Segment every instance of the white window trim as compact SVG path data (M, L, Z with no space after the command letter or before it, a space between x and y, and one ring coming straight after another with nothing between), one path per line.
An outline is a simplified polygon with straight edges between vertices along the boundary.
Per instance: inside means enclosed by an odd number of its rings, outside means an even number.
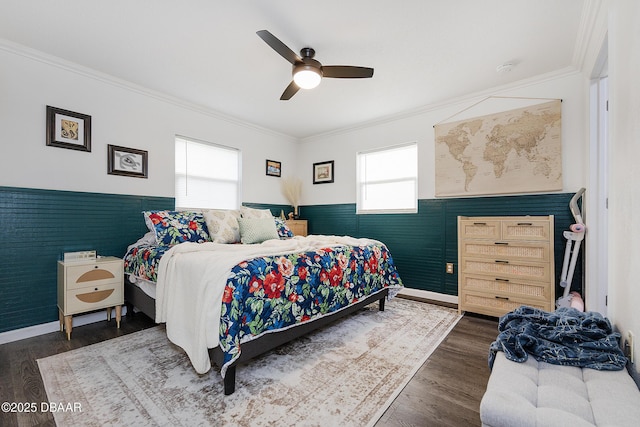
M415 208L399 209L360 209L362 191L364 183L360 182L360 165L359 156L361 155L412 146L416 146L416 155L417 157L418 146L418 142L411 142L400 144L356 152L356 198L356 215L381 214L410 214L418 212L418 178L417 173L414 179L394 179L374 181L370 181L367 183L372 183L376 182L383 183L387 183L407 181L414 181L414 190Z

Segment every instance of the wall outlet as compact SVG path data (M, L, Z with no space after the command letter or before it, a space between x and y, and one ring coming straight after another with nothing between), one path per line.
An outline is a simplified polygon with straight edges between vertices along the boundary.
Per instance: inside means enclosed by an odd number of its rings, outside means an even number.
M627 332L627 337L625 347L626 352L630 362L633 364L634 362L634 334L631 330Z
M454 264L452 263L446 263L446 273L449 274L453 274L454 272Z

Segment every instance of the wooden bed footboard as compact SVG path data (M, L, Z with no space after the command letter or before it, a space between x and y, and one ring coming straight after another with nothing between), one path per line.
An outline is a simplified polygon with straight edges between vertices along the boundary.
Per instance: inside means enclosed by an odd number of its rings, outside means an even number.
M224 395L231 395L235 390L235 378L237 365L311 332L359 310L375 301L379 301L379 310L384 311L385 303L388 292L388 287L383 289L354 304L315 320L303 323L291 328L280 331L265 334L258 338L242 344L242 351L240 357L233 362L227 369L224 379ZM127 315L133 315L134 307L141 311L155 321L155 300L142 291L139 287L133 284L125 276L125 303L127 307ZM221 368L223 362L224 355L219 346L209 350L211 361Z

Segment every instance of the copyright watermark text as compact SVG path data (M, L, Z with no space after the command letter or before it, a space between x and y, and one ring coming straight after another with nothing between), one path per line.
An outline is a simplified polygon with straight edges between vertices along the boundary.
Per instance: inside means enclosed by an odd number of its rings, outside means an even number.
M82 412L82 404L79 402L69 402L65 403L61 402L3 402L0 406L3 413L25 413L48 412L54 413L55 412Z

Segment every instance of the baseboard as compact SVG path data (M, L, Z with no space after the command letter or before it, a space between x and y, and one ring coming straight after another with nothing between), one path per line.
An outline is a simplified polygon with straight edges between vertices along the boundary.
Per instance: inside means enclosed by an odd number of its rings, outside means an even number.
M3 344L37 336L53 332L60 331L60 326L59 321L50 322L0 333L0 344ZM73 328L106 320L106 310L101 310L99 311L76 316L73 317ZM126 306L123 306L122 311L122 315L126 315ZM111 315L115 317L115 312Z
M402 288L398 294L398 295L402 295L430 300L438 301L458 305L458 297L453 295L443 294L435 292L417 289L407 288Z
M640 372L635 368L637 368L636 363L628 363L627 366L627 370L630 375L636 384L636 385L640 390Z
M8 343L49 333L59 331L60 327L58 321L46 323L0 333L0 344ZM403 288L398 294L411 297L415 297L428 300L439 301L450 304L458 304L458 296L443 294L435 292L409 288ZM73 321L73 326L75 327L106 320L105 310L82 315L74 316ZM126 305L123 309L122 315L126 314Z

